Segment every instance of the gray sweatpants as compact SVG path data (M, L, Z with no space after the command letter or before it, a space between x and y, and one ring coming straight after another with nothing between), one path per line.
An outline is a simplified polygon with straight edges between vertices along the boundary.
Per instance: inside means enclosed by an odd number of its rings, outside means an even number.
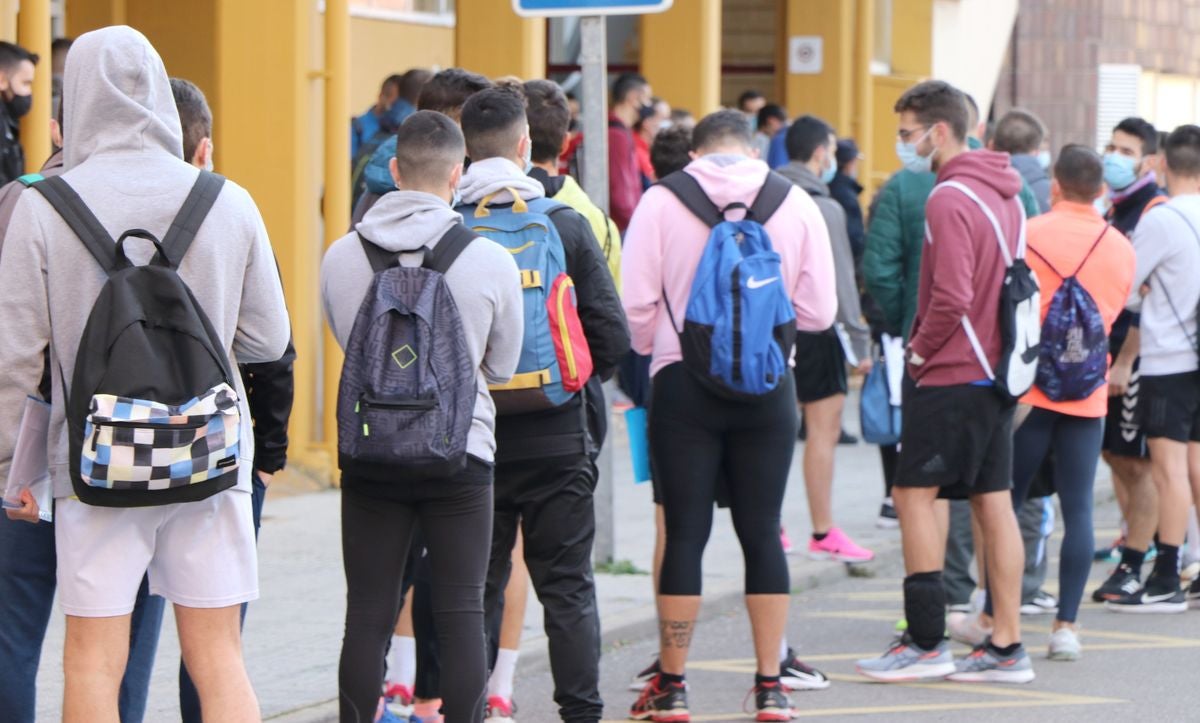
M977 584L969 570L974 557L970 504L968 500L951 500L950 505L950 528L947 543L943 576L948 605L967 604ZM1048 566L1047 543L1053 528L1053 497L1040 497L1027 500L1019 511L1018 520L1024 545L1026 562L1022 582L1022 604L1030 602L1044 583Z

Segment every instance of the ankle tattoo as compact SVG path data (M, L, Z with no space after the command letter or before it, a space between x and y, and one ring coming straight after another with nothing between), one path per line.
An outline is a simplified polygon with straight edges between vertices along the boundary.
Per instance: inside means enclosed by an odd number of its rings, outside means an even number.
M695 625L695 621L679 620L664 620L659 622L661 644L663 648L689 648L690 646Z

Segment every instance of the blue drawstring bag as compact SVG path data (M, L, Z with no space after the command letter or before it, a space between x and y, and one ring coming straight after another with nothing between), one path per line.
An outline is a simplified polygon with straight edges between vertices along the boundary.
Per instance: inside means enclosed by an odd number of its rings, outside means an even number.
M901 408L891 404L888 379L887 364L881 360L873 365L864 382L860 402L860 415L863 439L868 443L883 446L897 445L900 441L901 427Z

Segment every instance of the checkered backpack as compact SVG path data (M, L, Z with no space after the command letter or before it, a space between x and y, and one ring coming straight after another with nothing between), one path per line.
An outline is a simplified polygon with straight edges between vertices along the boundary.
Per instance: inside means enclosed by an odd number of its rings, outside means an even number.
M222 188L225 178L203 171L162 241L144 229L127 230L115 242L75 191L60 177L22 181L42 193L109 276L94 304L80 340L70 390L64 388L72 483L77 497L87 504L109 507L139 507L201 500L237 484L241 418L236 387L224 347L201 307L177 271L189 247ZM148 265L133 265L125 252L133 237L152 243L156 252Z
M375 274L352 326L339 385L337 410L339 467L343 472L372 482L389 484L416 479L446 478L466 468L467 443L477 396L477 371L472 364L459 311L443 276L476 235L457 223L432 247L424 249L423 264L412 267L399 265L399 254L389 253L360 235L360 242Z

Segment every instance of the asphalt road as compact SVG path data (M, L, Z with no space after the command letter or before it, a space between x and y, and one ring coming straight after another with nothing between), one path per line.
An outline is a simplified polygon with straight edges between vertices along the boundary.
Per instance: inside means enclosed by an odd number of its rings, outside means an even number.
M1050 616L1023 618L1025 641L1033 656L1037 680L1023 687L945 683L889 685L866 682L854 673L854 660L881 653L890 641L894 624L901 614L901 567L894 562L881 564L872 578L846 578L825 586L793 595L788 628L790 640L801 645L801 658L823 670L834 682L829 690L792 694L802 718L896 721L933 720L1012 721L1027 715L1046 722L1119 720L1200 721L1200 686L1195 675L1200 652L1200 610L1178 615L1116 615L1088 601L1080 614L1084 658L1074 664L1046 660ZM748 720L742 704L754 678L748 621L736 599L710 605L696 633L688 675L693 721ZM643 629L607 646L602 661L602 687L608 720L623 719L636 695L624 689L632 674L646 666L657 650L652 629ZM515 690L520 723L557 721L549 670L540 663L523 669ZM1095 564L1088 592L1107 575L1108 564ZM1056 567L1046 588L1055 592Z

